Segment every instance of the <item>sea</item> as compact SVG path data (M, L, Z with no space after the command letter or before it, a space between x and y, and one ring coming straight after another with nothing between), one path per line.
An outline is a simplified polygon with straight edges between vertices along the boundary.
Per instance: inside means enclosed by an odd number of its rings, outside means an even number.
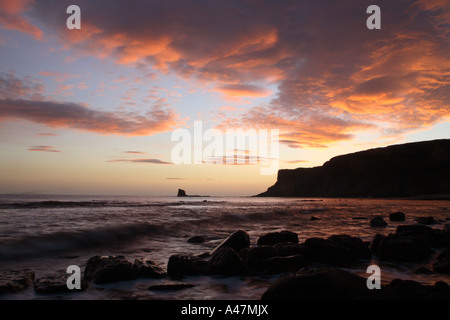
M327 238L332 235L346 234L371 242L377 233L384 234L393 233L399 224L415 224L418 217L432 216L439 222L431 227L441 230L446 223L450 223L450 201L426 200L356 199L302 198L214 197L161 197L139 196L72 196L28 195L0 195L0 272L12 270L31 269L36 273L36 278L64 271L71 265L76 265L83 269L88 259L96 255L123 255L131 262L138 258L151 259L165 269L170 256L176 254L200 254L211 251L232 233L238 230L245 230L250 234L251 245L256 245L258 237L270 232L286 230L298 233L300 243L311 237ZM67 299L90 300L141 299L185 300L259 300L268 287L282 275L269 275L238 277L208 276L189 276L182 280L195 286L181 290L155 291L148 290L149 286L167 282L167 279L139 279L103 285L91 284L85 292L50 295L36 293L32 287L18 293L2 295L0 299ZM411 263L380 262L374 257L372 261L362 261L348 270L368 278L367 267L372 264L380 265L382 283L389 283L393 278L410 279L429 285L441 280L450 284L450 276L439 274L424 275L413 273L420 266L431 268L432 260L417 264ZM382 215L389 224L383 228L370 227L371 217ZM388 218L389 214L398 211L405 212L406 222L391 222ZM201 235L207 240L202 243L189 243L188 238ZM440 250L436 249L434 255L439 254ZM310 220L314 216L319 220Z

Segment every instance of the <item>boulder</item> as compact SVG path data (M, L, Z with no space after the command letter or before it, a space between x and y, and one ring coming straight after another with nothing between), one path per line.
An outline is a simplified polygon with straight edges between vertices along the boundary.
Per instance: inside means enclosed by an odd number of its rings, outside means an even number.
M227 246L222 246L219 250L215 251L208 263L209 271L213 274L218 274L226 276L243 275L247 273L247 269L245 265L238 254L231 248Z
M23 269L25 270L21 270L2 272L0 275L0 294L13 293L21 291L27 288L32 285L35 278L35 274L32 270L28 269Z
M376 234L370 246L370 251L374 253L378 251L379 245L382 240L387 237L385 235L377 234Z
M413 299L422 298L427 295L431 293L430 287L421 284L415 281L411 280L394 279L386 286L398 294L401 298Z
M405 236L409 236L417 240L422 241L427 240L431 247L448 247L450 244L450 233L445 232L442 230L437 230L425 225L417 224L415 225L401 225L397 227L395 234Z
M382 218L384 217L379 216L375 216L375 217L371 219L370 224L373 227L383 227L387 226L387 222Z
M443 228L443 231L447 233L450 233L450 224L445 224Z
M266 234L260 237L257 242L258 245L274 245L278 243L287 242L294 243L294 244L299 242L298 236L296 233L288 231L282 231L280 232L274 232Z
M273 246L257 246L255 247L251 247L247 249L243 249L247 251L246 252L244 259L247 266L251 269L255 271L262 271L262 264L264 261L277 255L277 249Z
M241 249L246 248L250 246L250 239L249 235L246 231L240 230L238 230L232 234L227 238L218 246L211 252L211 256L212 255L221 248L225 246L227 246L231 248L237 252Z
M135 273L137 277L146 278L162 278L166 276L167 275L165 271L153 261L144 259L140 258L142 259L135 259L133 266L132 265L134 272Z
M429 217L420 217L416 219L417 223L421 224L428 225L436 224L438 222L431 216L427 216Z
M187 241L190 243L202 243L206 241L206 238L202 236L192 236L194 237L190 237Z
M410 280L394 279L386 287L390 289L397 294L399 299L412 300L434 300L441 299L446 300L450 299L450 289L447 283L440 281L437 282L433 285L423 285L415 281Z
M300 254L307 256L309 252L308 248L303 244L283 243L277 243L277 244L273 246L275 248L276 252L275 256L288 256Z
M330 237L329 236L328 240L335 244L349 249L354 259L371 259L371 252L368 245L361 240L360 238L347 235L334 235Z
M197 257L190 255L171 255L168 261L167 268L167 274L170 276L196 275L205 274L207 271L207 262Z
M270 258L264 261L261 266L265 273L272 274L284 273L289 272L297 271L304 267L308 266L308 261L305 256L301 254L289 256L278 256Z
M450 247L446 249L439 254L437 258L439 260L450 260Z
M390 214L389 217L390 221L404 221L406 217L404 213L399 211L400 212L395 212Z
M450 259L443 259L435 262L432 267L435 272L440 273L450 274Z
M102 284L135 279L136 275L134 271L133 266L124 256L95 256L90 258L87 262L85 267L84 274L85 280L93 282L97 284Z
M387 299L395 297L390 290L383 287L379 290L369 290L366 283L367 279L343 270L334 268L322 268L314 271L306 270L302 270L296 274L284 276L272 283L262 296L262 300L344 300L367 299Z
M41 294L57 294L64 293L81 292L86 290L88 286L86 279L81 279L81 283L80 289L72 289L72 290L67 287L67 280L70 275L63 273L61 274L53 274L45 276L35 280L34 285L35 292Z
M378 247L378 253L380 260L402 261L407 262L419 262L429 257L432 252L430 249L430 245L429 242L423 239L413 237L408 235L396 234L390 234L381 240Z
M395 232L396 234L400 234L414 236L423 236L430 240L432 240L434 234L434 230L432 228L422 225L398 225Z
M350 266L354 261L351 251L347 248L336 244L329 240L320 238L308 238L304 244L308 250L308 257L313 261L335 266Z

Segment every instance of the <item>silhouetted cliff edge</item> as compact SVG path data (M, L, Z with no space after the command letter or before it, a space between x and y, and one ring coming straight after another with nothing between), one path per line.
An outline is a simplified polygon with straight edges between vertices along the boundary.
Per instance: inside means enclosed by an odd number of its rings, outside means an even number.
M256 196L293 197L375 197L379 198L414 197L421 197L441 195L447 197L450 193L450 139L437 140L403 144L368 150L334 157L319 167L290 169L279 170L277 182L265 192Z

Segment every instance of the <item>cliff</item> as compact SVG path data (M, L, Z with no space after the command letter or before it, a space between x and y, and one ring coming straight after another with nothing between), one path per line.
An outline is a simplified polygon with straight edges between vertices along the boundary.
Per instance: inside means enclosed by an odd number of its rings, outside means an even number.
M279 170L277 182L265 192L256 196L293 197L371 197L382 198L415 197L446 195L450 195L450 139L438 140L410 143L379 148L334 157L319 167L290 169Z

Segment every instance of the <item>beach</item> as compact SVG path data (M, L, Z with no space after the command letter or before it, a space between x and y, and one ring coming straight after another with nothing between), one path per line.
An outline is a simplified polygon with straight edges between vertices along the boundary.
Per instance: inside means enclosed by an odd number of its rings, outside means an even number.
M132 264L136 259L151 260L166 273L171 256L203 256L207 262L212 251L238 229L248 234L250 250L261 245L257 242L264 235L288 231L298 237L298 246L302 246L313 238L326 239L338 235L346 235L352 238L359 238L369 249L376 235L383 236L396 233L398 225L419 225L436 230L442 230L450 217L450 201L428 200L293 198L209 197L179 198L175 197L87 196L57 196L3 195L0 199L0 272L28 269L33 270L35 281L53 274L63 274L69 265L77 265L83 271L88 260L95 256L122 256ZM200 274L183 274L180 278L167 275L156 278L136 277L130 280L99 284L90 282L86 290L81 292L55 293L37 293L33 284L19 292L1 294L0 299L151 299L178 300L259 300L274 281L281 277L296 272L296 270L285 271L276 269L269 272L262 271L237 274L224 274L220 272ZM446 248L431 247L432 252L425 258L415 261L397 261L393 259L379 259L379 254L373 253L364 259L357 258L349 265L337 265L332 261L314 260L306 265L313 270L330 265L367 278L367 266L376 264L381 268L381 283L386 286L394 279L413 280L430 287L440 280L450 284L450 275L432 271L437 256ZM164 290L148 290L152 287L175 283L188 283L186 287ZM382 227L371 226L371 219L380 215L388 225ZM405 221L390 221L389 214L402 211L405 215ZM425 226L417 222L417 218L432 216L436 222ZM416 273L419 267L430 270L432 274Z

